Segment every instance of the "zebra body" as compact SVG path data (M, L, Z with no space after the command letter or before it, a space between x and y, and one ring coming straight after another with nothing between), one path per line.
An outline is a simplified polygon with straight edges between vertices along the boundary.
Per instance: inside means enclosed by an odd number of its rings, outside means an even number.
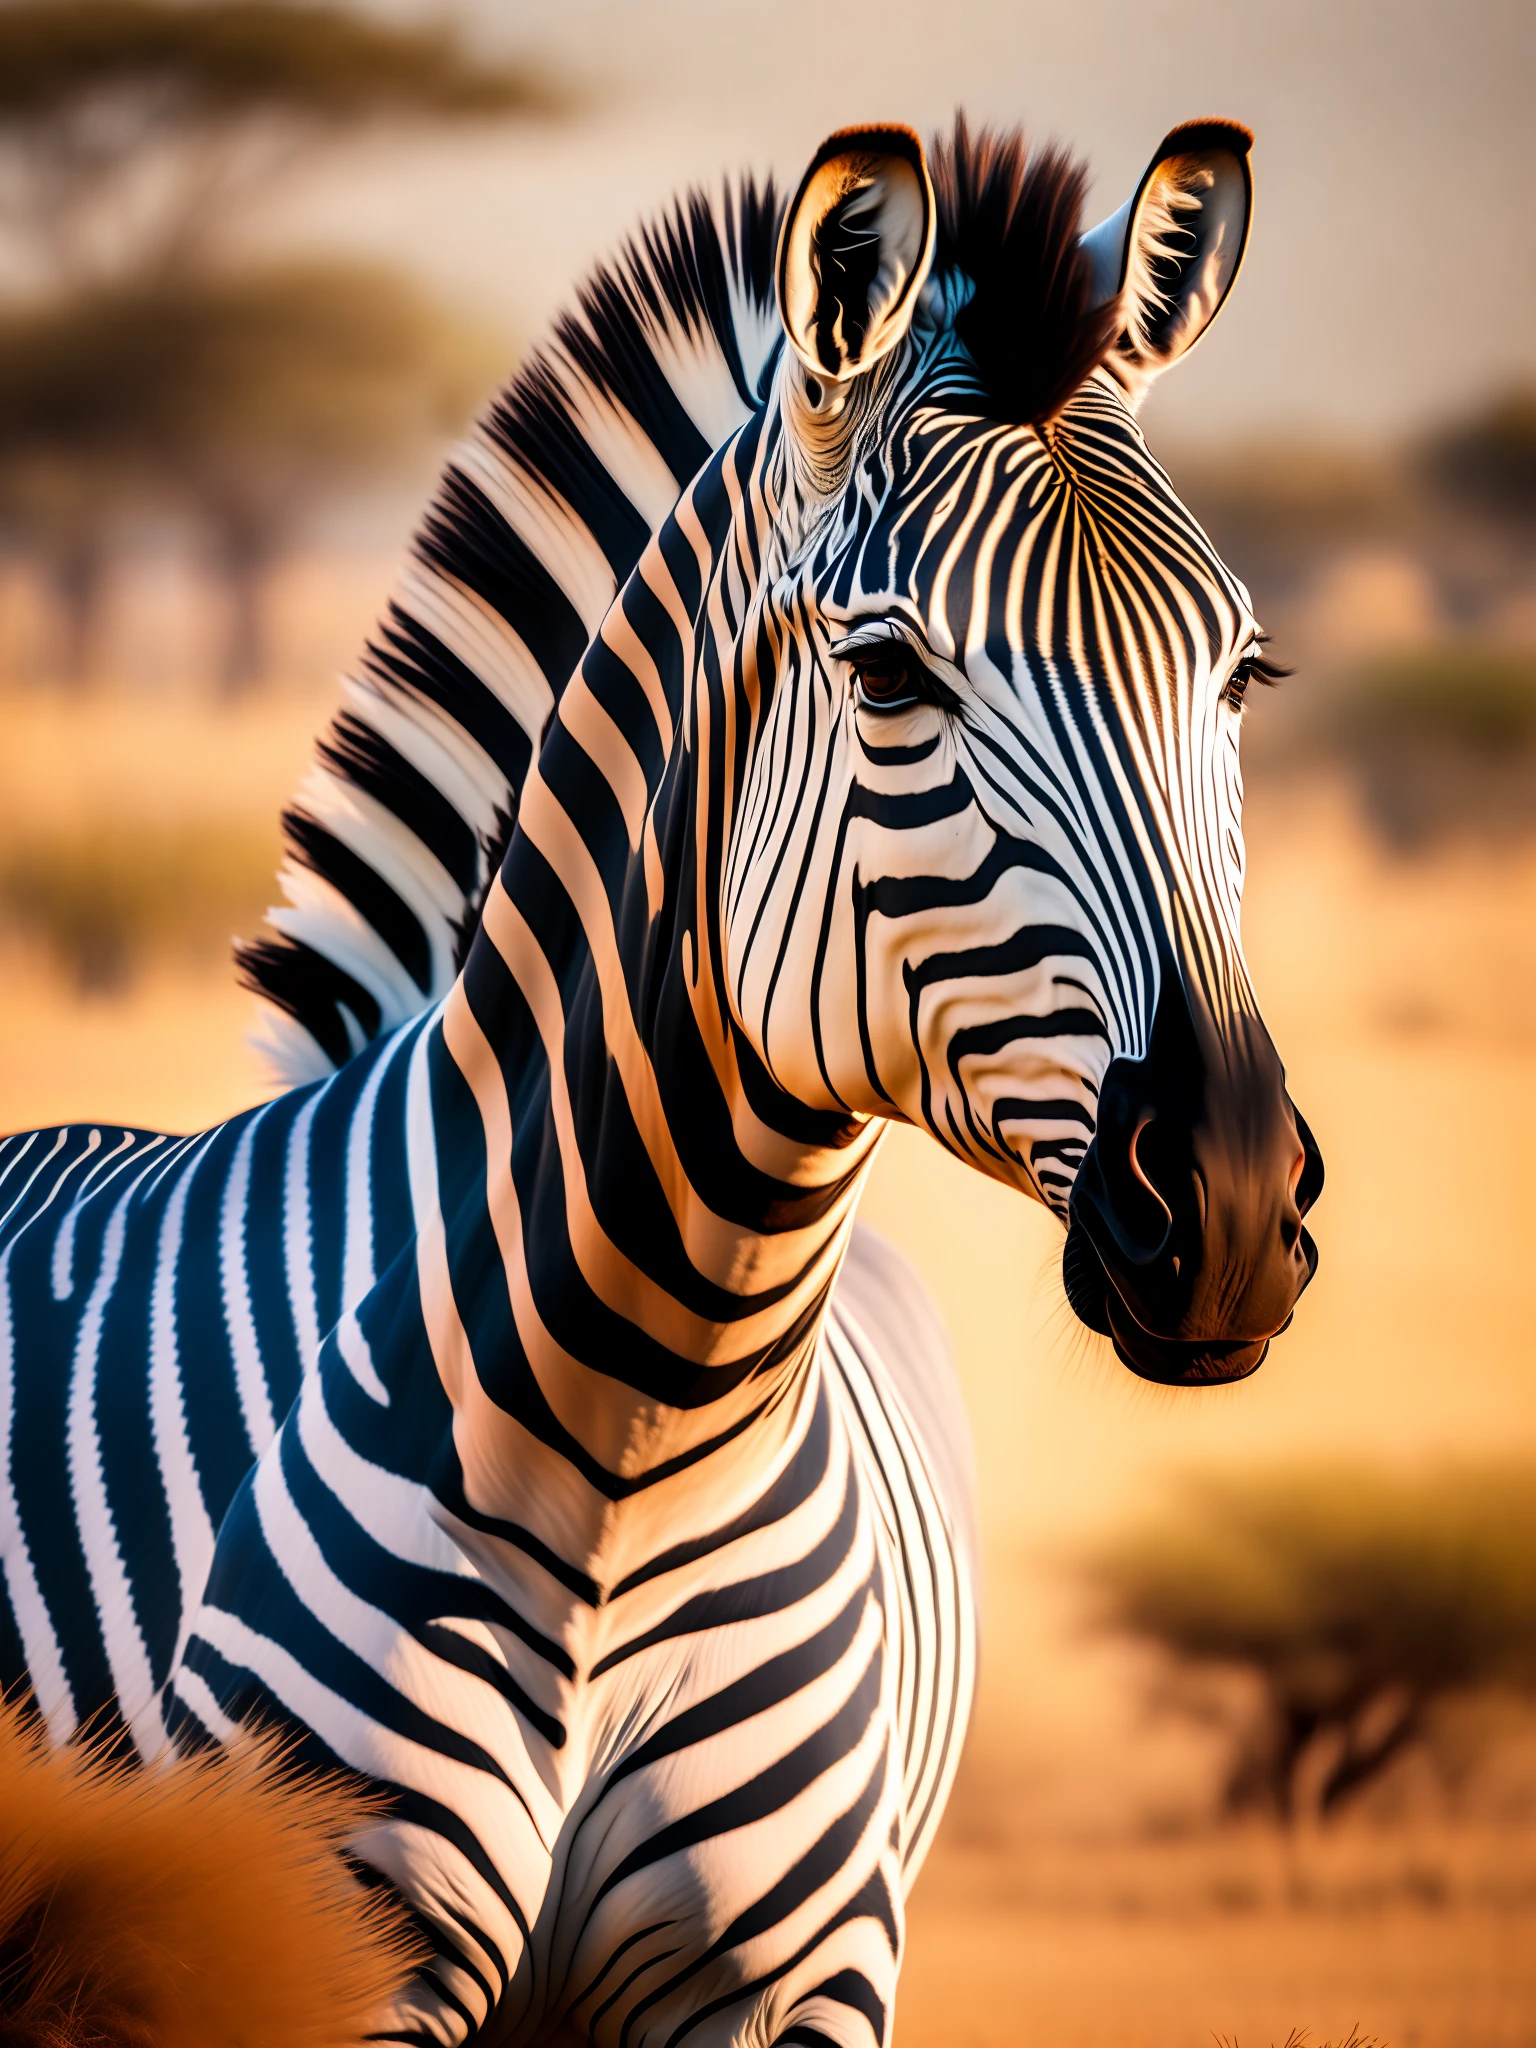
M1 1658L60 1740L92 1721L147 1758L265 1724L384 1795L358 1866L406 1900L430 1956L381 2030L417 2040L885 2043L890 2031L905 1893L933 1835L965 1733L977 1649L968 1442L941 1332L912 1274L853 1219L885 1121L900 1115L1069 1221L1068 1295L1138 1372L1197 1381L1251 1371L1309 1273L1307 1159L1248 989L1236 923L1242 871L1233 682L1257 633L1247 602L1146 451L1133 417L1138 387L1199 334L1231 282L1246 225L1246 135L1211 123L1170 137L1121 224L1077 240L1081 173L960 132L935 182L908 130L860 130L823 146L786 214L748 185L680 208L604 272L452 464L393 604L293 814L279 938L246 951L292 1092L193 1140L81 1129L14 1138L0 1156ZM1190 1249L1172 1089L1204 1179L1200 1224L1226 1265ZM1216 1073L1243 1085L1243 1172L1222 1152ZM997 356L1020 274L1040 345ZM1147 1187L1168 1227L1140 1249Z
M667 1547L605 1586L474 1508L451 1481L453 1413L435 1373L406 1347L359 1348L334 1334L347 1301L382 1308L410 1215L380 1211L374 1190L399 1183L416 1023L317 1083L192 1141L86 1126L7 1140L0 1167L7 1244L0 1258L0 1368L8 1422L3 1672L25 1674L55 1740L88 1726L152 1761L170 1737L229 1737L238 1709L309 1730L304 1756L391 1786L394 1813L356 1852L402 1888L435 1937L437 1972L388 2023L416 2038L453 2039L489 2020L518 2040L558 2023L649 2032L751 2012L776 2033L848 1997L878 2032L894 1988L903 1896L934 1832L965 1728L975 1664L974 1560L963 1423L934 1312L902 1261L868 1232L856 1231L814 1354L786 1393L779 1426L694 1508L686 1480L666 1507ZM302 1663L305 1630L326 1630L325 1681ZM25 1371L18 1373L17 1308L43 1297L54 1313L26 1319ZM743 1787L735 1743L749 1733L760 1781ZM770 1919L759 1921L770 1872L783 1891Z

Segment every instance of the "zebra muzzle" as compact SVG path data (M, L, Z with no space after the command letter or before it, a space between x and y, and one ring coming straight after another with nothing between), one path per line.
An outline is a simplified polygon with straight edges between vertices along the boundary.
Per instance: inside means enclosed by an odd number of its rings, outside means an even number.
M1121 1361L1142 1377L1164 1384L1203 1385L1239 1380L1258 1368L1317 1269L1317 1248L1302 1222L1321 1190L1324 1164L1311 1132L1289 1099L1278 1055L1257 1016L1241 1014L1223 1035L1191 1004L1177 975L1166 976L1145 1058L1113 1060L1101 1088L1096 1132L1074 1187L1062 1274L1069 1302L1081 1321L1110 1338Z

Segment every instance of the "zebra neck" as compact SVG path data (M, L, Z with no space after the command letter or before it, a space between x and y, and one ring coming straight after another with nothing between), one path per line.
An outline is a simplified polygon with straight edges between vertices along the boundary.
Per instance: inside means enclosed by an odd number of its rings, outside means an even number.
M723 728L730 664L696 659L695 634L713 593L760 558L760 511L725 464L754 465L750 447L718 456L652 543L567 690L521 804L517 829L468 960L433 1036L432 1115L448 1284L462 1325L493 1333L450 1386L459 1456L472 1504L493 1515L538 1489L560 1502L561 1552L602 1584L638 1567L652 1538L721 1525L763 1486L802 1417L822 1323L879 1127L806 1111L756 1070L727 1013L719 955L719 833L731 811L724 752L703 737Z

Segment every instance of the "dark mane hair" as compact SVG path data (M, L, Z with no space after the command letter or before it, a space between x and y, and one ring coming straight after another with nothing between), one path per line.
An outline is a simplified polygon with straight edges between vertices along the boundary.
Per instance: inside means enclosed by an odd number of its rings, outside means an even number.
M1043 424L1056 415L1111 348L1121 324L1117 305L1092 306L1091 266L1078 241L1088 177L1085 165L1056 144L1031 153L1022 130L975 132L959 112L951 138L934 138L930 163L937 204L936 270L958 269L974 282L975 293L956 319L957 332L974 360L991 409L1009 422Z

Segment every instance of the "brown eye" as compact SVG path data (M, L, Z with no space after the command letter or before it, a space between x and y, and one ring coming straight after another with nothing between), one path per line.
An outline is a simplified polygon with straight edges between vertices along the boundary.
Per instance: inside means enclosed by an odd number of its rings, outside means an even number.
M861 651L850 658L850 662L862 699L872 708L889 709L915 702L922 696L922 672L915 660L905 649L893 646Z
M1229 705L1235 709L1242 709L1248 686L1255 672L1253 657L1246 657L1235 666L1228 678L1222 693Z
M1235 665L1222 688L1221 696L1234 710L1242 708L1249 684L1256 679L1266 685L1274 685L1294 672L1262 651L1265 636L1261 635L1259 643L1251 648Z

